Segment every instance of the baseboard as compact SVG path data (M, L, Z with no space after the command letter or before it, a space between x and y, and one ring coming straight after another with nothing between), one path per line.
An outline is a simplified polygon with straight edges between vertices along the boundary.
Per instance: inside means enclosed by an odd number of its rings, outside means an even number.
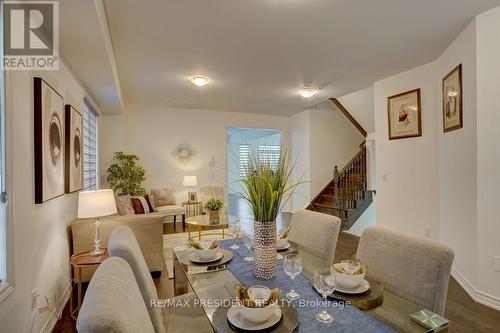
M71 284L70 284L65 291L60 299L58 303L53 310L50 311L50 315L45 324L42 328L40 332L43 333L48 333L52 332L59 318L61 318L62 312L64 308L69 300L71 291Z
M500 298L494 296L476 289L466 278L453 267L452 266L451 274L473 300L479 303L494 309L500 312Z

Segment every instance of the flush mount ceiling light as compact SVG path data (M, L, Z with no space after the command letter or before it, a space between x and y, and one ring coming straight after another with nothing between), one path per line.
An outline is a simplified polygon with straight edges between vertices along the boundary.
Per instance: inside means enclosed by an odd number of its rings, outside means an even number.
M302 97L305 98L309 98L315 95L317 91L317 90L313 88L310 86L304 86L303 88L299 90L298 94Z
M197 86L202 87L200 86L205 86L209 81L208 77L204 76L202 76L196 75L191 78L191 82Z

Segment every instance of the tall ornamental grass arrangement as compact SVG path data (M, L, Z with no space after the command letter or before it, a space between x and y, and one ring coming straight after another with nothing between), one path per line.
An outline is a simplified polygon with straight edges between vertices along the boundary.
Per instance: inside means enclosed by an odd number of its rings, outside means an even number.
M277 164L273 164L272 161L259 158L259 156L253 152L251 154L248 167L246 171L246 177L239 180L241 190L238 195L249 204L254 214L254 270L256 278L265 279L272 279L276 277L276 218L286 204L290 200L298 185L304 182L291 183L291 177L295 164L290 162L289 156L287 151L282 149Z

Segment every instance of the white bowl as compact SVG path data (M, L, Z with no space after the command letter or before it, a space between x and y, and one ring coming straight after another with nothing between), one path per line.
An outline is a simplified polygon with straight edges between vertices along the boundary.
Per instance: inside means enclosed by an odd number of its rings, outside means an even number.
M208 249L211 244L211 242L199 242L201 248L202 246L202 249L195 249L195 252L201 260L209 260L215 258L219 250L219 249L218 245L217 247L213 249Z
M276 302L266 307L262 308L250 308L243 306L240 302L238 309L241 316L246 320L255 323L259 323L267 321L274 313L277 307Z
M343 273L336 272L332 267L331 271L335 274L335 282L336 286L342 288L351 289L355 288L359 286L363 280L365 276L365 270L362 274L352 275L347 274Z

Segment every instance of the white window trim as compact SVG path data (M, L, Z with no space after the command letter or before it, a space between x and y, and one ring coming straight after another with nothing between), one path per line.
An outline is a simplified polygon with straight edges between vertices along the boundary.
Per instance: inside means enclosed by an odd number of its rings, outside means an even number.
M14 222L15 218L14 213L14 192L12 189L14 188L13 175L14 166L13 159L11 157L14 150L14 141L11 134L12 124L12 118L10 115L12 109L11 104L13 94L11 90L11 80L9 71L4 71L4 81L5 93L4 97L5 105L5 158L6 162L5 167L6 192L8 193L8 200L6 210L6 274L6 281L0 284L0 303L7 299L10 294L15 290L15 276L14 236Z
M95 135L96 145L96 188L97 191L100 187L100 161L99 157L100 149L99 139L100 123L101 112L95 107L96 104L89 97L85 96L83 103L87 105L83 107L87 107L91 109L96 115L96 131ZM85 112L85 110L82 111Z

